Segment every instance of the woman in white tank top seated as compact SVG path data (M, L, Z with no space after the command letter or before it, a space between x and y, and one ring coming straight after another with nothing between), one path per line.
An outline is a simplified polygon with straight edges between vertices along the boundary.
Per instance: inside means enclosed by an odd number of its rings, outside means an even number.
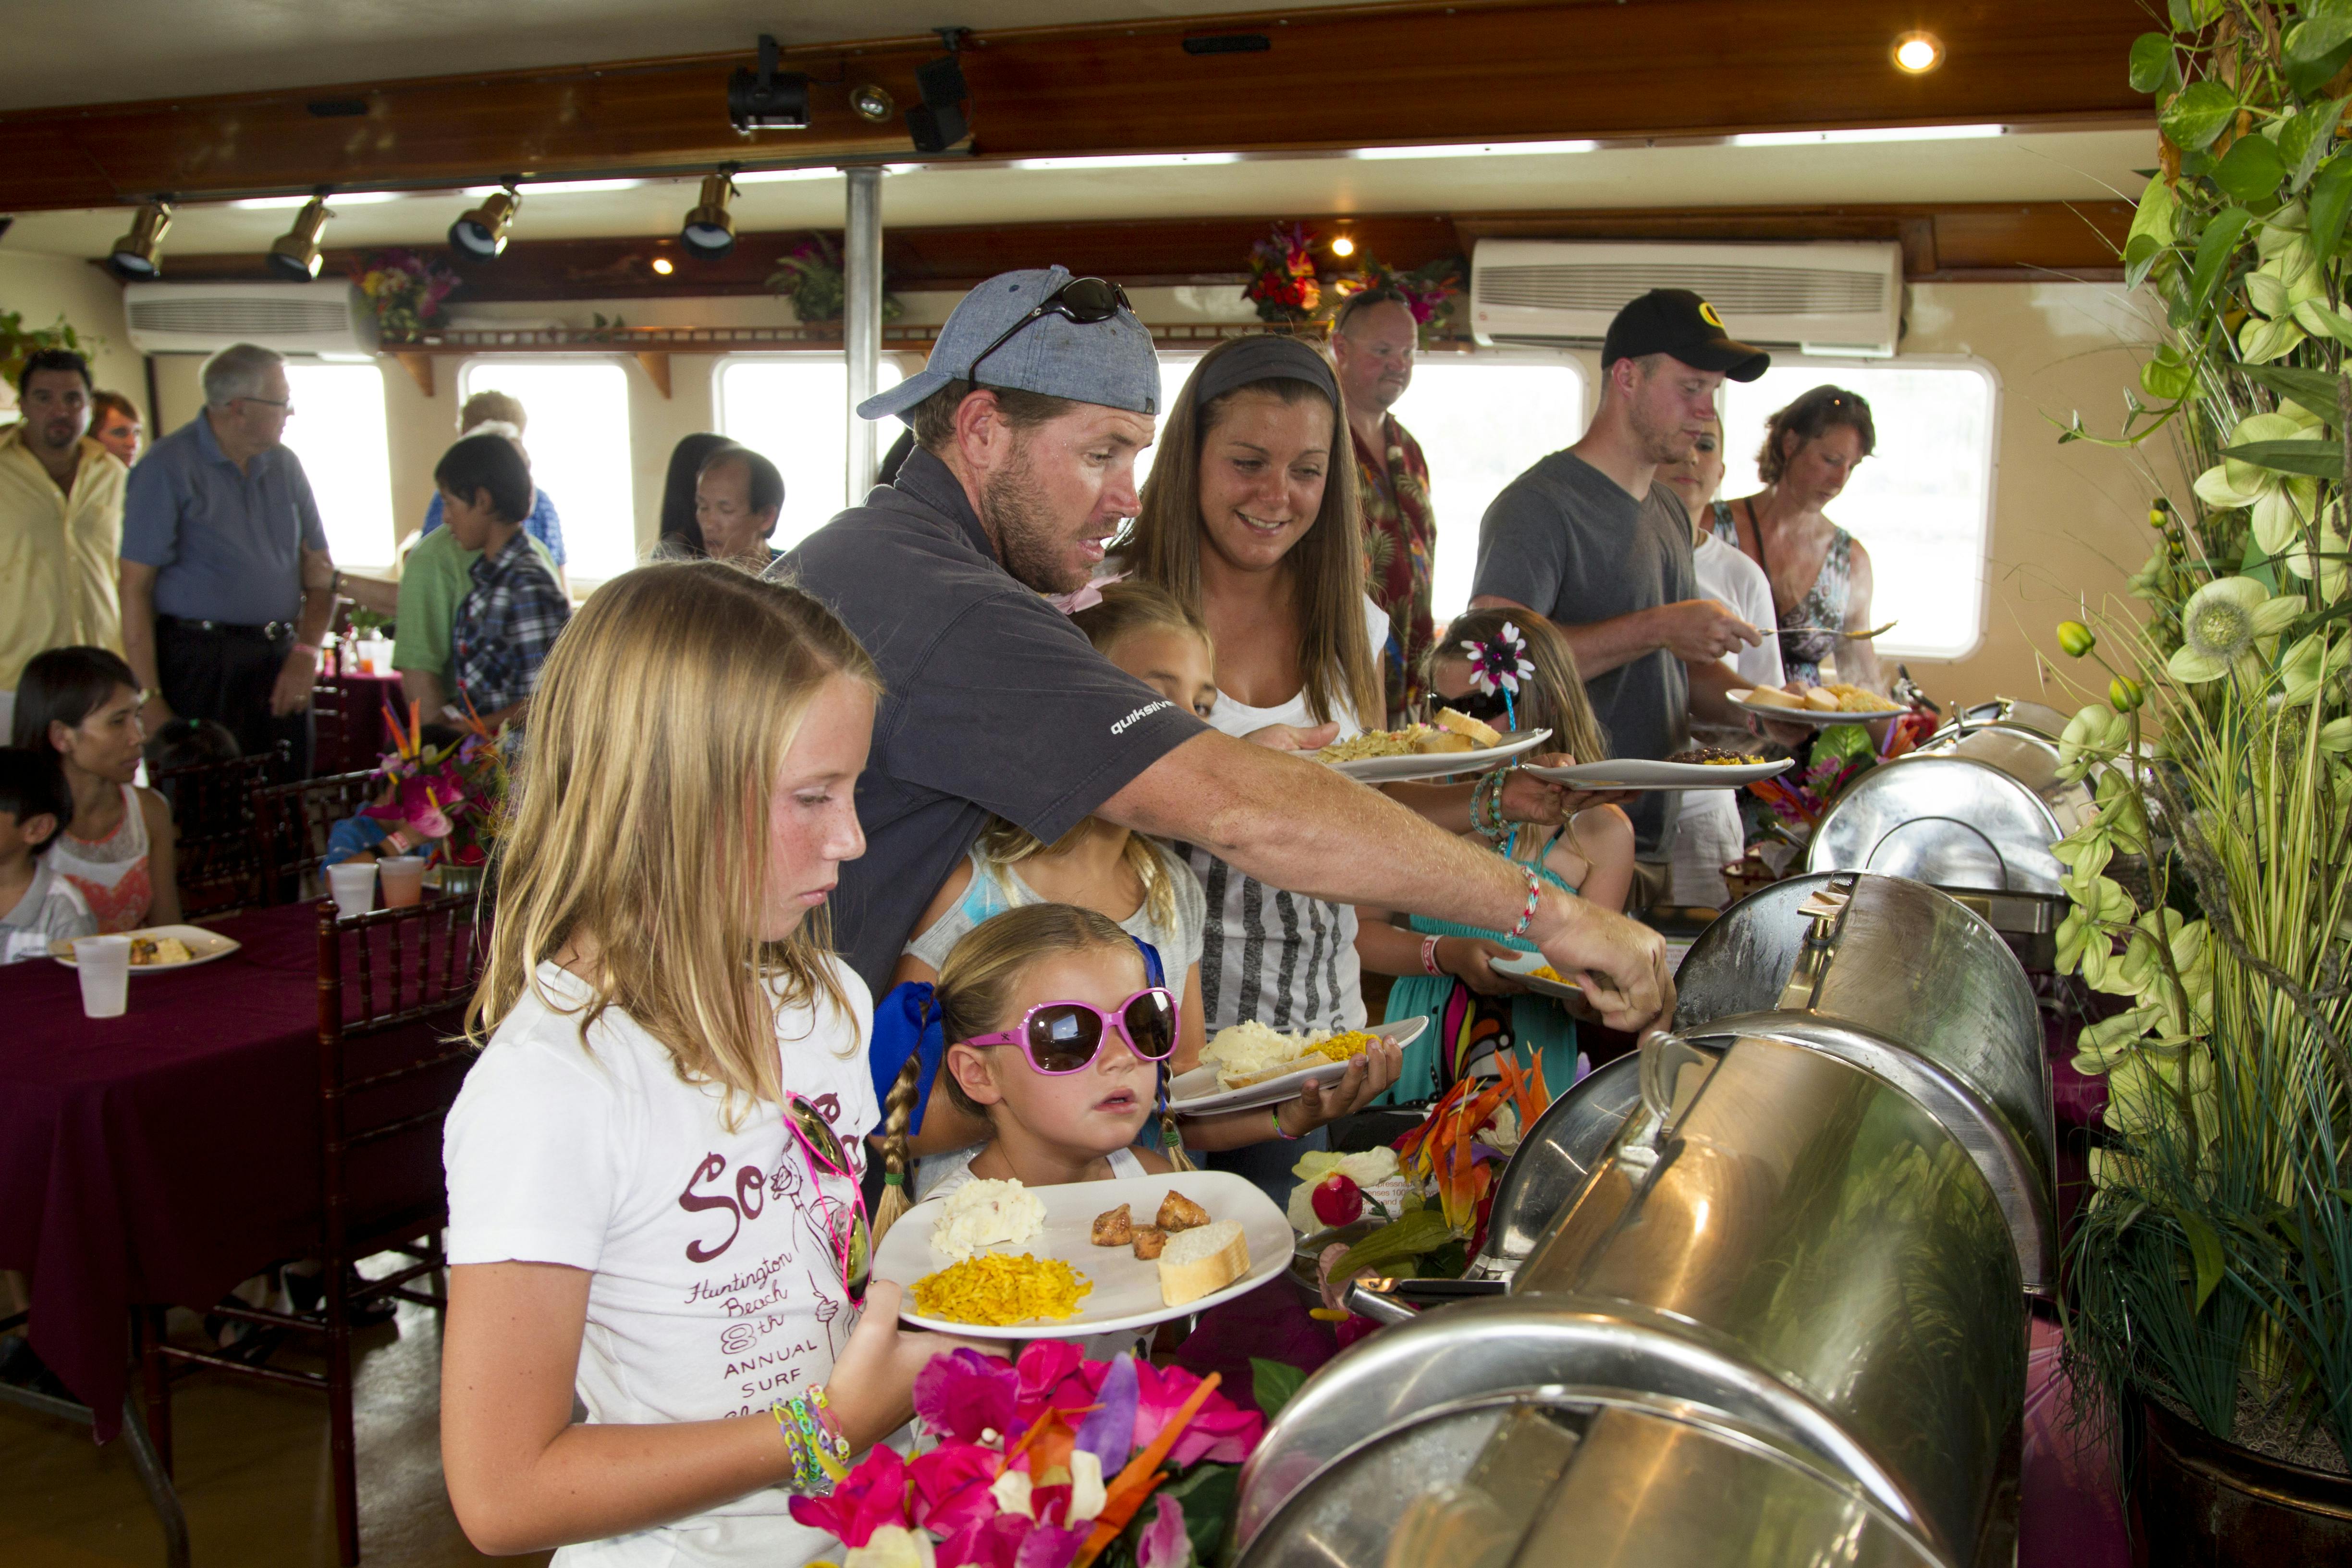
M174 834L169 805L156 792L134 784L144 739L136 679L122 659L101 647L70 647L47 650L27 663L19 682L12 721L12 743L24 748L49 748L58 754L73 801L73 818L48 850L45 864L82 893L103 933L177 923L182 918L175 877Z

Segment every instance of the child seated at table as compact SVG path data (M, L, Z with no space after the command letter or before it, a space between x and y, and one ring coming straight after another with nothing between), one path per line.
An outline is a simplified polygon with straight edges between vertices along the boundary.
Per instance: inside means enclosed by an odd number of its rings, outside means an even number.
M97 933L97 923L84 898L71 883L53 872L45 862L46 854L71 816L72 801L56 755L27 748L0 748L0 964L48 956L51 942Z
M19 678L12 721L12 744L51 752L60 763L72 804L69 819L46 858L49 868L79 890L104 933L179 923L183 917L176 880L176 833L170 805L159 793L134 784L142 760L142 699L136 678L119 656L100 647L73 646L48 649L28 661Z

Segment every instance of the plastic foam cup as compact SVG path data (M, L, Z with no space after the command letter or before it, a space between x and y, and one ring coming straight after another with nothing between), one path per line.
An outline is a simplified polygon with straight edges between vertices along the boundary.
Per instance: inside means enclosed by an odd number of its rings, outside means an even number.
M341 917L347 919L368 913L373 907L377 868L373 862L345 862L328 867L326 871L331 891Z
M398 908L417 905L423 899L423 877L426 863L422 857L393 857L378 860L377 867L383 889L384 908Z
M121 1016L127 1010L128 977L131 940L128 935L117 934L75 938L72 942L86 1017L107 1018Z

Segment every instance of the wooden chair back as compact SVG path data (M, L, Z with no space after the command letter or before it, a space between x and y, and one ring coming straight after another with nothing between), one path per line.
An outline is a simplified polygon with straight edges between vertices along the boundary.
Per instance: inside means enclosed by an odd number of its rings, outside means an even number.
M321 889L320 864L327 850L329 837L336 824L357 814L368 802L375 776L372 772L355 771L268 787L255 793L255 824L267 902L278 905L317 895Z
M267 785L280 756L268 753L156 771L150 783L171 802L176 834L176 879L184 918L193 920L265 901L268 882L256 821L256 792Z

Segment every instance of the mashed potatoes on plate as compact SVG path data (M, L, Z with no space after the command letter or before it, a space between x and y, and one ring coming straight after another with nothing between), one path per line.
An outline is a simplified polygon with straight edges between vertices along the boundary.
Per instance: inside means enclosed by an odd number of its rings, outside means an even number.
M1017 1180L975 1179L956 1191L947 1201L930 1236L931 1247L952 1259L962 1260L988 1247L1003 1245L1019 1246L1033 1241L1042 1234L1045 1215L1044 1204Z

